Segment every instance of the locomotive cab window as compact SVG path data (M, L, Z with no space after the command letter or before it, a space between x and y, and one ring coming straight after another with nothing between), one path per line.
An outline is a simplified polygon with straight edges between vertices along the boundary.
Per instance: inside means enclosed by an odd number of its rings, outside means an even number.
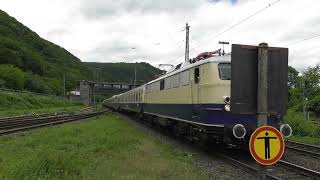
M219 76L221 80L231 80L231 63L220 63L219 65L218 63Z
M160 83L160 90L164 90L165 83L163 78L162 80L161 78Z
M200 75L199 71L200 73L199 68L195 68L194 71L194 80L195 84L199 83Z

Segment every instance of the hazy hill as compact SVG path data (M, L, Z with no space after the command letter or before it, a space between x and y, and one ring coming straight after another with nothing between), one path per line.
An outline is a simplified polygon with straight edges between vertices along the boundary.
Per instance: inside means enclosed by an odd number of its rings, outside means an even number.
M126 82L131 82L134 72L133 65L124 63L83 63L79 59L63 48L48 41L42 38L34 32L0 9L0 87L19 89L24 89L37 92L55 94L61 94L62 90L63 80L64 74L66 79L66 87L68 91L74 88L78 85L78 80L84 79L89 80L93 79L96 66L101 66L101 73L100 79L111 82L117 81ZM145 81L152 79L155 75L160 73L160 71L147 63L137 63L137 79Z

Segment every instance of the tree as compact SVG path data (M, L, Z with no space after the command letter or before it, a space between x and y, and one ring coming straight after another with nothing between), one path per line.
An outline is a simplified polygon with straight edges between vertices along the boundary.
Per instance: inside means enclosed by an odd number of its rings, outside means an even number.
M306 97L308 98L308 102L307 106L308 110L316 112L320 112L320 64L319 64L314 67L309 67L303 74L303 78L305 82L305 87Z
M3 83L6 88L19 89L19 90L23 89L25 81L25 73L20 69L11 65L0 65L0 79L5 83Z
M299 72L295 69L293 67L289 66L288 69L288 88L291 89L298 88L301 81L301 78L299 76Z

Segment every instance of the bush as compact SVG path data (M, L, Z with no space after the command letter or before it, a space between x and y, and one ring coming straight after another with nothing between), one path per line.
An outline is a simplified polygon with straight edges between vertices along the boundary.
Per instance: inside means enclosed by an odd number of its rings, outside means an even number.
M80 102L72 102L61 99L56 99L51 97L34 95L27 93L18 93L4 92L0 92L0 111L12 110L12 109L16 110L27 109L38 109L45 108L64 107L79 106L84 105Z
M287 114L284 118L284 122L289 124L292 127L294 136L303 136L316 137L320 137L320 128L315 126L310 120L308 121L301 112L297 112L291 109L289 109Z
M18 68L11 65L0 65L0 79L4 82L3 85L8 88L14 89L18 89L20 90L24 88L25 78L25 73L21 70Z

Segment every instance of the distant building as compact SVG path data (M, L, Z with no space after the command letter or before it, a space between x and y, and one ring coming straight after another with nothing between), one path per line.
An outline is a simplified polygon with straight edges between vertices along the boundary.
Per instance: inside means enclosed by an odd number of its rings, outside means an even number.
M76 96L80 96L80 91L70 91L69 94L72 95Z
M72 91L71 91L67 93L68 97L68 99L72 100L77 101L81 100L80 95L80 91L78 90L74 90Z

